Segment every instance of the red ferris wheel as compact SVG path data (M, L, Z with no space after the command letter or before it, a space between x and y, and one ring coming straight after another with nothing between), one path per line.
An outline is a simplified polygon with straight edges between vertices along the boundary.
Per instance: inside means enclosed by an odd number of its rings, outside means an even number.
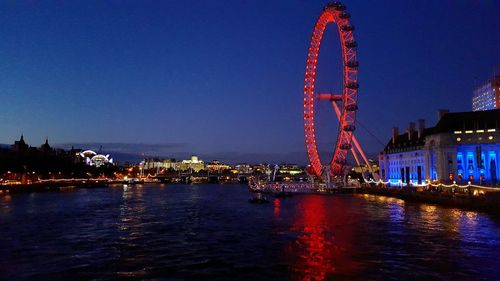
M355 124L356 120L358 87L358 62L356 58L356 50L357 44L354 37L354 27L349 23L350 15L346 12L346 8L342 3L334 2L325 6L315 25L311 38L307 57L304 84L304 129L306 146L310 165L310 170L315 176L320 176L327 172L334 176L339 176L343 175L349 149L354 151L352 147L353 139L353 133L356 128ZM340 36L343 66L343 88L342 93L336 94L322 93L320 94L315 92L315 86L316 70L319 52L323 34L328 24L335 23ZM331 102L339 120L339 129L335 149L331 161L327 164L322 164L318 152L316 139L314 118L316 101L327 101ZM359 149L359 145L354 137L355 144Z

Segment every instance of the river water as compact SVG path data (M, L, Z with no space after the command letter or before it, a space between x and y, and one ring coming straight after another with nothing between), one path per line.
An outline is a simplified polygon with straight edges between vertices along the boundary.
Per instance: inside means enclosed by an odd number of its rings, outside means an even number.
M0 280L116 280L156 279L161 280L428 280L500 280L500 220L481 213L408 202L388 197L361 195L302 195L281 199L269 198L269 204L252 204L248 202L249 194L244 185L201 184L197 185L152 185L74 190L70 191L22 194L0 197Z

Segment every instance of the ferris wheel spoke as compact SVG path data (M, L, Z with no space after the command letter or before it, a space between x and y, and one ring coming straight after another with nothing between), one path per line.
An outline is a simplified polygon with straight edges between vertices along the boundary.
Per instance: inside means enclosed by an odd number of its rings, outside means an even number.
M316 176L320 176L324 173L325 167L329 167L330 172L335 176L341 176L346 163L347 153L352 147L353 132L356 128L357 97L359 85L357 77L359 62L357 61L356 54L357 43L354 36L354 26L349 23L351 16L346 11L346 7L342 4L335 2L325 6L316 23L312 33L306 61L306 70L304 80L304 130L306 141L306 146L310 164L312 171ZM343 80L343 89L342 94L321 93L315 96L315 85L316 71L320 47L324 32L328 24L335 23L339 32L342 52ZM324 100L330 101L334 105L338 118L340 124L334 153L330 163L322 164L320 160L316 142L314 115L315 111L315 105L314 103L315 97L317 101Z

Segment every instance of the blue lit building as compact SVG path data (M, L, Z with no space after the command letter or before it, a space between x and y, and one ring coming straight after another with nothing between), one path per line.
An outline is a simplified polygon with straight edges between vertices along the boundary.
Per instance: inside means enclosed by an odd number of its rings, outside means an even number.
M417 131L415 128L415 123L411 122L409 126L404 134L399 134L399 128L392 128L392 138L379 156L380 174L382 180L388 181L393 185L412 185L425 183L427 164L424 150L426 130L424 120L419 120L419 126Z
M500 109L481 111L453 113L441 112L439 121L435 127L425 128L423 120L419 120L419 129L415 130L415 123L411 123L404 134L398 134L398 129L393 127L393 136L379 156L380 171L381 177L384 181L388 181L393 185L422 185L427 180L447 183L455 181L460 184L464 184L470 181L475 184L497 185L497 179L500 174L500 168L498 164L500 160Z

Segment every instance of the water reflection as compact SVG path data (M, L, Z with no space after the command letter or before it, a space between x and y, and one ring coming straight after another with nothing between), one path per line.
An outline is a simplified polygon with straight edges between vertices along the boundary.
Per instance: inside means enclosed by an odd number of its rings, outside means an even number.
M140 275L143 270L133 266L140 261L144 256L136 254L141 250L141 245L146 237L144 233L144 221L146 210L145 204L143 198L143 185L138 185L130 186L124 185L121 198L120 211L118 221L119 238L116 245L118 258L121 262L131 265L129 271L126 272L122 271L116 273L120 276L126 276L131 277Z
M482 213L457 210L429 204L423 204L386 197L341 195L329 196L305 195L274 199L268 204L248 204L248 189L239 185L179 185L162 188L157 185L134 186L97 189L79 189L69 193L14 194L11 198L0 198L0 280L114 280L118 279L169 280L338 280L454 280L497 280L500 273L500 222Z
M281 203L279 198L275 198L273 202L274 208L274 214L275 218L279 218L280 213L280 209Z
M11 194L7 195L0 196L0 208L1 214L5 214L7 215L10 211L11 213L11 207L10 202L12 199Z
M342 202L336 198L321 196L308 196L303 198L303 202L297 206L291 229L292 232L297 233L298 237L294 241L290 243L286 249L286 255L291 261L292 276L298 280L321 280L330 279L333 274L340 275L348 274L355 267L356 263L351 260L349 253L352 246L352 231L354 226L355 218L348 216Z
M405 202L404 200L392 197L382 196L376 195L364 194L358 195L360 194L356 194L353 196L360 197L361 197L369 201L376 201L380 203L385 203L397 205L404 208Z
M380 271L399 272L404 280L416 274L424 279L428 277L429 272L437 272L444 275L455 274L455 264L461 264L461 273L476 275L483 266L470 262L464 263L458 258L485 256L484 249L477 246L490 244L498 248L498 233L494 233L495 229L486 217L475 212L444 208L430 204L408 203L399 199L381 196L359 195L363 200L354 200L339 196L303 196L294 206L289 231L296 237L286 245L284 253L286 263L290 265L291 277L295 280L328 280L340 278L353 279L360 276L379 276ZM280 210L284 212L283 202L275 201L274 206L275 219Z

